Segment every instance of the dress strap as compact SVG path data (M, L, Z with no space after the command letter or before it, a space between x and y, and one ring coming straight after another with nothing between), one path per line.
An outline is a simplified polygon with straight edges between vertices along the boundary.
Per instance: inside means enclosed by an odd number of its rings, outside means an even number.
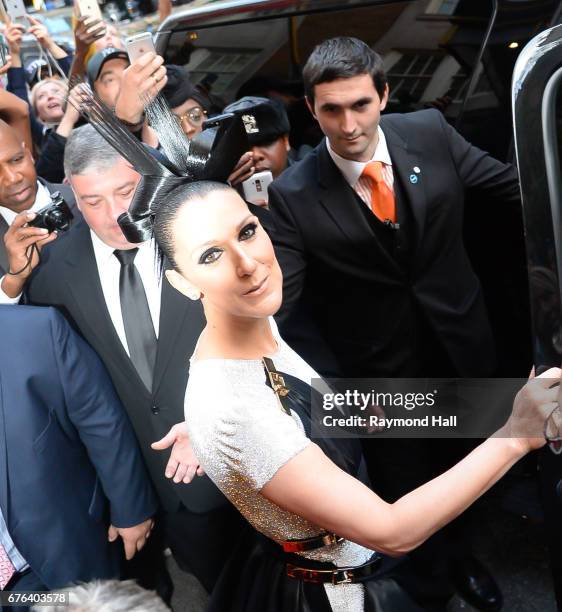
M277 371L273 362L269 357L263 357L262 361L266 375L266 383L274 392L278 400L280 407L286 414L290 415L291 413L290 409L287 404L285 399L288 395L290 391L286 384L283 376Z

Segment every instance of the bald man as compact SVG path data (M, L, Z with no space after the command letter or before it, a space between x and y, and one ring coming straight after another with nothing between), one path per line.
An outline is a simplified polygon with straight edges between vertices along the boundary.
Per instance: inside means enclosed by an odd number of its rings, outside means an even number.
M46 230L24 226L35 217L35 213L42 208L51 204L51 194L58 190L74 212L75 200L70 188L64 185L50 184L37 176L32 155L16 131L4 121L0 120L0 285L4 293L13 297L21 292L21 281L31 274L32 266L25 267L26 261L25 250L20 249L23 244L26 248L36 243L39 249L56 238L56 233L49 234ZM15 248L20 254L18 258L18 269L9 270L8 253ZM18 278L10 273L17 273Z

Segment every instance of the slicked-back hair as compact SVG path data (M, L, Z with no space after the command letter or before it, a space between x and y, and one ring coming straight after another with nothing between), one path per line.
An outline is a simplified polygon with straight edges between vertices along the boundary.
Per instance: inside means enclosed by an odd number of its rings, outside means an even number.
M194 200L203 198L217 191L234 191L228 184L212 181L197 181L182 185L173 190L159 205L154 218L153 233L159 252L159 257L161 264L165 257L177 272L179 270L176 257L174 234L174 224L183 206Z
M365 43L357 38L349 37L336 37L325 41L317 45L308 59L303 70L303 75L305 94L312 104L314 97L314 87L320 84L367 74L372 77L374 86L380 98L383 98L387 83L387 79L382 58Z
M89 123L73 130L66 143L64 154L64 169L66 178L70 180L73 175L83 175L95 172L104 172L110 170L122 157Z

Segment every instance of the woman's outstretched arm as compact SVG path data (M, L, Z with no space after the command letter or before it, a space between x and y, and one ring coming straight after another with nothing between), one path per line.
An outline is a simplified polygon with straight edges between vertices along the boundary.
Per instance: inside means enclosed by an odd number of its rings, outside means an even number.
M262 495L277 505L345 538L389 555L401 555L417 547L433 534L460 514L495 483L521 458L528 452L543 445L546 441L541 437L523 437L540 433L546 418L556 405L558 388L551 388L554 379L560 378L560 370L552 369L530 382L517 394L512 415L505 426L494 437L487 440L451 469L391 504L384 501L368 488L333 464L316 445L311 444L284 465L261 490Z

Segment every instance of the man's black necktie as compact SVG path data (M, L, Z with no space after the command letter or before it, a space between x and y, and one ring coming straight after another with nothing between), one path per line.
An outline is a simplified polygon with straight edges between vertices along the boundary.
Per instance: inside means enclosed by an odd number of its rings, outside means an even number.
M119 285L121 308L126 338L130 357L140 377L149 391L152 390L153 371L156 359L157 340L144 287L139 273L134 264L134 259L138 251L138 247L130 250L115 250L115 254L121 265Z

